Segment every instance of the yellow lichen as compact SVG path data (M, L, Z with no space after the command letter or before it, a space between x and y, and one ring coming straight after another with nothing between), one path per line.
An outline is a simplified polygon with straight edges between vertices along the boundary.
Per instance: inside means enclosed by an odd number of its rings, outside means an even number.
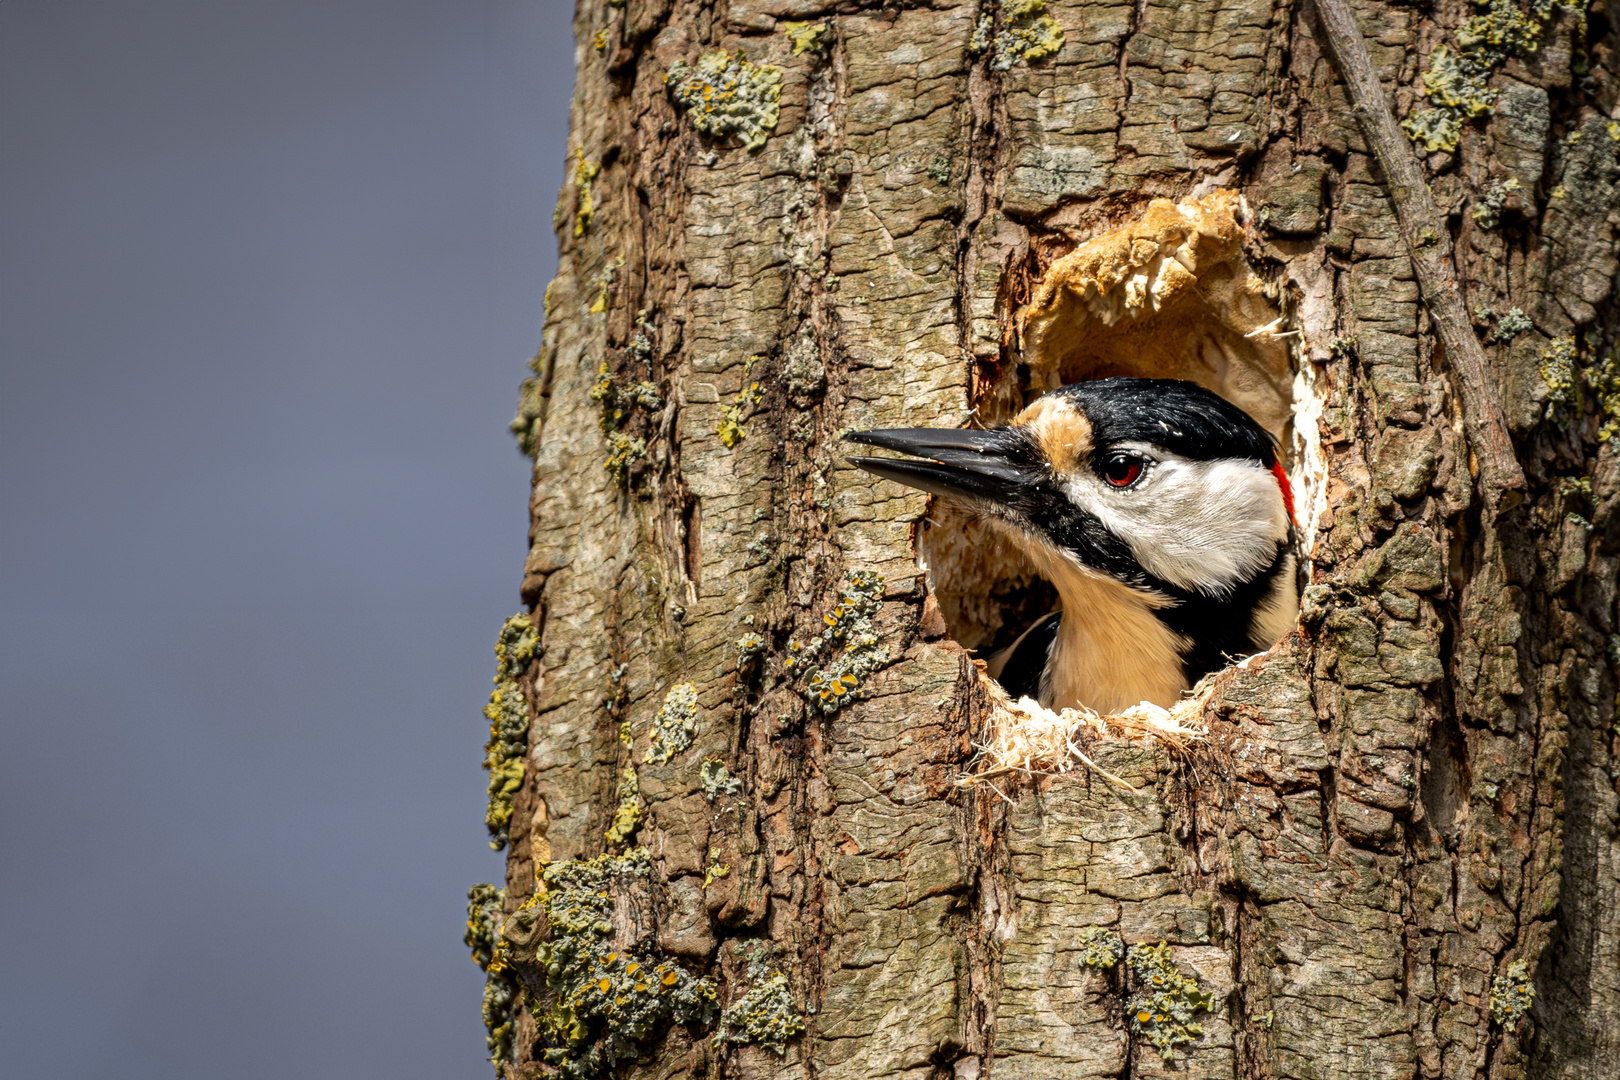
M781 24L783 31L793 47L793 55L797 56L807 52L824 52L830 43L833 28L825 21L787 21Z
M1591 391L1601 419L1597 435L1600 441L1620 440L1620 352L1612 351L1599 362L1588 366L1582 374Z
M621 254L606 264L598 276L597 281L599 292L597 299L588 310L592 314L602 314L606 312L609 302L609 296L616 271L624 264L624 259Z
M574 177L577 195L577 201L573 234L577 238L584 235L591 223L594 212L594 206L592 194L592 184L601 171L600 164L586 160L583 150L579 151Z
M1543 350L1540 365L1540 372L1548 390L1549 406L1555 415L1560 415L1562 410L1573 402L1576 388L1574 361L1576 353L1576 346L1573 337L1555 339Z
M995 36L991 64L992 71L1008 71L1021 59L1027 62L1036 62L1056 54L1065 42L1065 34L1056 21L1046 12L1046 0L1006 0L1002 8L1005 21L1004 29Z
M518 978L507 962L499 930L504 913L505 890L488 883L480 883L468 891L467 918L463 940L472 952L473 960L486 975L482 1009L489 1060L494 1064L499 1075L502 1066L515 1062L513 1037L516 1017L522 994Z
M619 801L612 821L605 834L605 840L610 845L621 845L629 842L637 827L641 816L638 775L633 767L627 766L623 771L617 791Z
M754 382L738 394L732 403L722 409L722 415L716 430L723 445L728 449L732 448L746 437L747 432L742 423L745 411L762 400L763 396L758 382Z
M603 360L599 365L597 379L587 394L588 399L600 408L599 426L607 443L607 455L603 466L621 490L629 488L629 470L634 462L646 453L646 441L621 430L635 408L655 413L664 404L654 383L644 381L623 388L615 378L607 362Z
M539 636L529 616L520 614L506 620L496 643L497 664L496 685L482 713L491 723L485 749L484 767L490 774L487 790L488 802L485 819L492 849L499 850L507 844L514 799L526 775L524 760L530 723L525 699L519 681L532 662L539 648Z

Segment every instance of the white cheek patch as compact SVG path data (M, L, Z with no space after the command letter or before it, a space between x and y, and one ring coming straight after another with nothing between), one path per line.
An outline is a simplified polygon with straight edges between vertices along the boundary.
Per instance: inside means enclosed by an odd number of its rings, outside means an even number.
M1088 471L1071 475L1064 484L1065 494L1128 545L1138 563L1150 574L1181 588L1217 597L1269 567L1287 536L1288 520L1279 484L1272 472L1249 460L1194 461L1153 447L1126 444L1115 448L1138 453L1153 461L1142 479L1130 488L1116 489Z

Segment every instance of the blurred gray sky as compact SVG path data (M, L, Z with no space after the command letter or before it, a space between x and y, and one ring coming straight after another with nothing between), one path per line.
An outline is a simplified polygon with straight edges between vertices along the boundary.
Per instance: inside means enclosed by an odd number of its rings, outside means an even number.
M459 941L466 886L502 874L484 839L481 749L495 631L518 604L528 469L505 429L542 321L541 295L556 260L549 220L562 174L573 65L572 4L559 0L5 0L0 5L0 1075L22 1078L484 1078L479 975Z

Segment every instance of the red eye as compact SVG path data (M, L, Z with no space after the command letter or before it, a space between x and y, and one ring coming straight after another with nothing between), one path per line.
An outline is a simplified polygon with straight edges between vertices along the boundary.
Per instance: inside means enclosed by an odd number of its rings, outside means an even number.
M1112 486L1119 488L1129 487L1141 477L1144 469L1144 459L1133 455L1117 454L1103 460L1101 470L1103 478Z

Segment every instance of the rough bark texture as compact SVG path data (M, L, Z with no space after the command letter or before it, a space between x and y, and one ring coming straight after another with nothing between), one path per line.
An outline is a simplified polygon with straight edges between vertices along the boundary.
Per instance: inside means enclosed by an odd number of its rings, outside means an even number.
M1278 0L1047 0L1063 42L1053 54L996 35L1044 16L1037 3L582 0L569 184L557 209L562 261L518 428L535 455L532 544L521 589L540 642L520 681L532 724L511 830L505 911L533 896L538 864L606 852L626 766L636 770L634 839L650 855L650 891L617 938L716 983L722 1007L761 983L746 946L763 938L807 1027L785 1047L713 1042L701 1023L660 1029L616 1068L624 1076L1067 1078L1175 1074L1228 1077L1604 1077L1620 1071L1620 812L1615 779L1615 601L1620 549L1620 469L1598 430L1620 401L1600 362L1614 350L1618 199L1614 8L1552 12L1535 52L1496 65L1494 114L1465 123L1458 152L1428 157L1427 177L1528 488L1523 505L1494 517L1474 482L1457 389L1425 309L1396 210L1307 5ZM1005 413L1037 392L1016 331L1033 280L1079 242L1140 215L1151 197L1181 199L1220 187L1242 191L1254 215L1246 250L1297 329L1295 358L1324 390L1317 425L1327 468L1301 628L1262 660L1223 675L1206 714L1211 738L1184 754L1148 740L1100 740L1088 753L1145 793L1134 797L1087 771L960 789L989 700L918 567L913 539L927 502L845 465L837 434L849 428L956 424ZM1214 995L1199 1037L1165 1061L1125 1012L1141 976L1086 960L1091 926L1135 944L1169 943L1174 968ZM853 571L881 574L875 670L836 712L814 708L788 644L813 639ZM1351 1L1396 117L1423 105L1420 75L1473 9ZM780 70L779 116L756 151L677 100L683 73L718 48ZM664 761L647 760L658 709L682 682L698 693L693 742ZM511 1076L550 1076L532 1014L518 1010ZM1489 1003L1518 989L1513 963L1524 960L1536 998L1522 1024ZM703 761L719 758L741 786L704 793ZM1506 197L1493 228L1472 212L1493 189ZM1515 307L1534 325L1509 336Z

